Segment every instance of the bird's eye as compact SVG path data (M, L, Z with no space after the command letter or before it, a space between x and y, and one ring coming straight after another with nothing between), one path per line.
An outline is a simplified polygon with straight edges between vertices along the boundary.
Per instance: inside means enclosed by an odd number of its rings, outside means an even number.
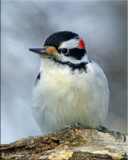
M64 48L60 51L65 54L69 51L65 48Z
M69 50L65 48L61 48L63 49L58 49L58 51L61 55L61 53L65 54L65 55L69 53Z

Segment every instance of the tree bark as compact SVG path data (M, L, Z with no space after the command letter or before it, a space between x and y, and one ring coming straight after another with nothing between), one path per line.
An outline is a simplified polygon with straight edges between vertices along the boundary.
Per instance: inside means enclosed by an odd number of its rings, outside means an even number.
M92 160L90 159L97 160L101 160L99 159L106 160L120 160L118 159L124 160L128 158L128 135L126 135L126 140L124 143L123 137L119 139L116 140L115 137L114 137L107 133L103 133L98 131L94 129L79 129L81 130L75 129L76 130L66 129L68 130L47 135L31 137L14 142L10 144L2 144L0 149L1 153L1 159L10 159L25 160L29 159L30 160L38 159L49 160L49 159L56 160L85 160L83 159Z

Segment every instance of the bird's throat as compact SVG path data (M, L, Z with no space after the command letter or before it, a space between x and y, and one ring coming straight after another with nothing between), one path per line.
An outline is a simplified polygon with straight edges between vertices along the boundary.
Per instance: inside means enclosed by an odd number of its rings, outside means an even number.
M56 59L53 59L54 62L64 66L69 66L72 72L73 71L78 70L83 71L87 73L87 64L91 62L92 61L86 62L81 62L77 64L72 63L68 61L67 62L63 62Z

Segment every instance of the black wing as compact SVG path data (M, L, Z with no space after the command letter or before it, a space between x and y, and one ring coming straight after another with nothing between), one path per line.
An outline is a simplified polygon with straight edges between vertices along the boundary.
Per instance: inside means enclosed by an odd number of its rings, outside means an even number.
M35 84L35 86L40 78L41 74L41 73L39 73L36 79Z

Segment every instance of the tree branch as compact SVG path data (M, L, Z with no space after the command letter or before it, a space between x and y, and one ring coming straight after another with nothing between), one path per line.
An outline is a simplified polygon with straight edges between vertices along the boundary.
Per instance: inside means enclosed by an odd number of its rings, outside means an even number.
M98 160L102 159L103 160L108 159L112 160L113 159L120 159L124 160L128 158L128 135L126 135L126 141L124 144L123 138L117 140L112 136L107 133L103 133L98 131L94 129L85 129L77 130L77 129L74 131L69 129L62 132L55 133L43 136L39 136L31 137L17 141L7 145L3 144L1 146L1 158L4 159L17 159L24 160L28 159L30 160L37 159L41 159L64 160L62 159L71 160L76 160L93 159Z

